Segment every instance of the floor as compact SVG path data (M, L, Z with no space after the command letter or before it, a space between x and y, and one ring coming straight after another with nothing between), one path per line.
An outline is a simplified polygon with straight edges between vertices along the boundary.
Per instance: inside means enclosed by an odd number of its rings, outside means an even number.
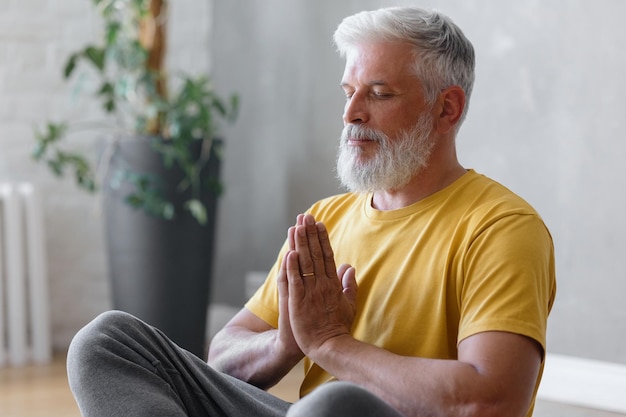
M80 414L69 389L65 374L65 361L63 356L56 356L50 365L40 366L28 366L16 368L0 368L0 416L7 417L41 417L48 416L71 417L80 417Z
M80 417L80 414L67 383L65 368L65 357L58 354L50 365L30 366L15 368L0 368L0 417ZM303 370L299 367L289 374L276 386L271 389L274 394L288 401L295 401L298 395L299 379Z
M80 413L75 403L68 386L65 370L65 356L57 355L51 364L43 366L29 366L18 368L0 368L0 417L80 417ZM535 417L617 417L623 415L599 411L577 408L543 401L539 401L535 411ZM288 375L276 386L271 390L274 394L288 401L295 401L302 371L299 367Z
M539 401L536 406L533 417L623 417L625 414L618 414L605 411L595 410L566 405L545 401Z

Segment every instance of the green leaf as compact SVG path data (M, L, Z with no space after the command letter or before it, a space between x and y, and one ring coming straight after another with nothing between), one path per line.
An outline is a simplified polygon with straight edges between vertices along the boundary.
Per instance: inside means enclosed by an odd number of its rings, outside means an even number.
M146 15L147 14L149 10L148 5L149 7L149 3L144 0L133 0L132 4L135 9L142 17Z
M215 97L213 99L213 107L221 114L219 115L225 116L229 113L228 112L222 101L219 98Z
M65 134L67 129L67 125L63 123L56 124L52 123L48 123L44 132L37 130L35 132L35 137L36 143L31 156L37 161L44 159L49 147L59 141Z
M95 181L90 174L90 172L85 172L77 170L75 173L76 180L79 186L89 192L95 192L97 189Z
M57 160L48 160L48 165L51 170L55 176L59 177L63 174L61 162Z
M102 85L97 94L100 95L110 95L114 93L114 87L111 82L107 81L105 81Z
M170 203L166 203L163 207L161 214L164 219L169 220L173 219L175 216L175 212L174 205Z
M106 44L110 46L115 44L117 42L119 31L120 33L121 28L121 24L118 22L111 22L107 27L107 28L105 36Z
M196 199L190 199L185 204L185 209L189 211L199 224L204 225L207 223L207 211L205 205L200 201Z
M134 193L127 196L126 195L125 201L127 204L134 208L141 208L142 204L143 204L143 200L139 194L138 193Z
M104 71L105 61L105 50L101 48L93 47L95 46L89 46L84 50L84 55L100 72Z
M75 53L70 56L67 61L64 68L63 74L65 79L68 79L74 71L76 67L78 58L79 58L79 55Z
M37 142L33 148L33 150L31 154L33 159L37 161L41 160L45 153L47 148L44 143L40 142Z
M114 112L116 108L115 101L112 99L111 99L107 101L103 105L106 112L110 113Z
M224 186L222 182L217 178L213 176L211 176L204 179L204 189L212 193L216 196L218 197L223 194L224 190Z

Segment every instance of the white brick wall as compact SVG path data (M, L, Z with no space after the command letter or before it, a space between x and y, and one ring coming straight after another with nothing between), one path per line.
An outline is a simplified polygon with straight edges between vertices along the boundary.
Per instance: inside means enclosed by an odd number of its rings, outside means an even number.
M97 104L84 99L72 98L72 87L62 79L62 68L69 54L96 38L99 28L99 22L90 0L0 0L0 181L32 181L42 190L44 206L49 271L53 341L56 348L65 348L75 331L97 314L110 306L104 247L103 225L97 213L98 199L78 191L70 180L61 181L53 179L45 167L32 163L30 156L33 142L33 127L49 120L65 120L75 117L90 119L101 117ZM176 0L171 2L171 18L169 24L169 48L168 63L172 71L183 69L193 73L208 72L210 63L211 1ZM73 140L87 139L84 146L90 146L98 136L89 134Z

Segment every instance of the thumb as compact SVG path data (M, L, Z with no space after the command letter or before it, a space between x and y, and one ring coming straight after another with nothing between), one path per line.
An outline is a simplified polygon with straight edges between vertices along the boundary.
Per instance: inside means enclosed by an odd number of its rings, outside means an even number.
M354 306L356 303L356 298L358 287L356 280L356 275L355 268L346 264L344 264L339 267L337 272L342 284L343 292L350 304Z

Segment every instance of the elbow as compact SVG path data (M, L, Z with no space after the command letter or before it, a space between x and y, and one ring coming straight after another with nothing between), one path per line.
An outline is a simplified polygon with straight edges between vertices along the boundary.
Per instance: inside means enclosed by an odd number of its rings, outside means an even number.
M444 414L448 416L471 417L522 417L526 416L528 410L526 407L523 411L521 407L516 407L512 404L503 401L493 400L489 400L485 401L479 401L467 403L455 408L454 410L450 410L450 414Z
M465 417L502 417L507 416L506 411L497 405L492 403L474 403L470 404L466 404L463 408L462 412L452 415L457 415Z

